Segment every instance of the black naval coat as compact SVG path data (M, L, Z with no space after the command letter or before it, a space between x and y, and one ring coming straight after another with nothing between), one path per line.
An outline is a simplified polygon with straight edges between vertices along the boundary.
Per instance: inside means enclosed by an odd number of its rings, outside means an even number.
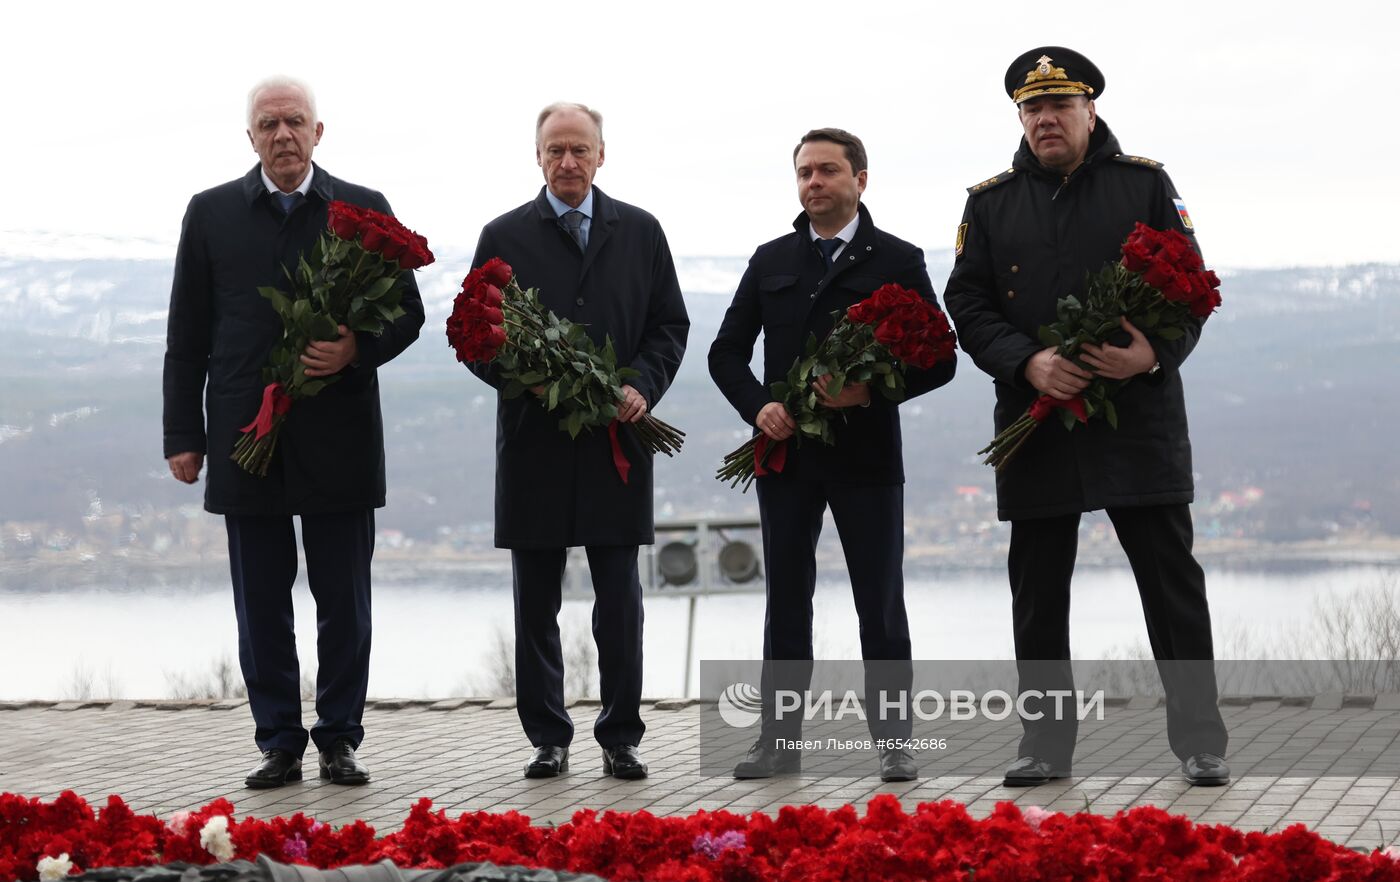
M794 222L795 231L759 247L752 256L708 355L711 377L745 422L752 426L761 408L774 400L770 384L784 379L793 362L801 356L810 335L821 341L835 324L835 317L885 284L898 283L937 305L921 249L877 228L863 203L858 206L860 221L853 237L829 269L810 236L810 223L804 211ZM834 447L811 438L790 446L783 474L786 479L875 484L900 484L904 481L901 429L897 405L872 389L870 406L844 408L843 418L833 421ZM955 358L926 370L910 369L905 371L907 400L948 383L956 372ZM749 365L759 331L763 334L763 380L756 378Z
M640 371L630 382L654 411L675 376L685 350L689 320L669 248L660 224L648 212L611 198L594 186L594 211L586 252L581 252L559 221L542 187L537 198L489 222L480 235L472 266L498 256L513 268L522 287L538 287L541 303L561 317L584 325L590 337L600 345L610 336L620 364ZM501 548L536 549L574 546L651 544L653 537L653 459L626 429L617 433L624 453L631 464L628 483L623 483L614 467L606 430L585 431L575 440L558 428L559 420L528 393L510 400L498 397L496 451L495 544ZM490 366L471 364L471 370L498 389L503 385Z
M1040 165L1023 137L1011 168L970 188L945 299L964 350L993 378L996 397L994 430L999 433L1020 416L1039 394L1024 378L1025 362L1042 347L1037 330L1054 321L1057 299L1084 291L1087 275L1121 258L1120 247L1136 223L1184 232L1195 243L1194 231L1173 183L1157 161L1123 154L1115 137L1099 117L1084 164L1066 177ZM1201 322L1197 319L1177 341L1151 340L1161 367L1155 374L1135 377L1115 395L1118 429L1099 418L1066 431L1056 416L1046 420L996 478L1000 520L1048 517L1113 507L1187 503L1193 500L1192 460L1180 367L1199 339Z
M310 251L327 225L328 202L338 200L390 214L390 207L381 193L334 178L316 165L307 198L286 217L272 201L256 165L245 176L193 196L185 214L174 268L163 379L165 457L184 452L207 453L205 508L215 514L254 515L321 514L375 508L385 505L385 461L377 368L399 354L416 339L425 317L413 273L404 272L403 315L378 336L357 332L358 361L318 395L298 401L288 414L267 476L251 476L229 458L235 442L260 409L264 384L262 369L272 348L282 337L282 321L269 302L258 293L258 286L289 287L282 267L294 268L299 255Z

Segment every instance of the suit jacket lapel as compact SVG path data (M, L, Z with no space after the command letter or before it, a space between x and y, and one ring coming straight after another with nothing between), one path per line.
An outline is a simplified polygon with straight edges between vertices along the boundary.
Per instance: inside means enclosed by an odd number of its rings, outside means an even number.
M587 248L584 254L579 276L580 282L588 272L598 253L610 236L619 219L616 208L611 199L595 186L594 191L593 216L591 220Z

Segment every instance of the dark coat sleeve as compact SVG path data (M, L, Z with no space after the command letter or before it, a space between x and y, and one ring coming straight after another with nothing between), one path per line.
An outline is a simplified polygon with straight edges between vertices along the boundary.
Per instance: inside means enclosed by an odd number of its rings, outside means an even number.
M200 197L196 196L191 201L184 216L174 269L168 319L167 344L163 370L163 443L165 457L187 452L206 453L206 436L203 399L212 339L211 286L209 262L202 231Z
M657 225L651 264L652 269L645 327L630 367L640 372L628 382L646 399L649 409L654 408L671 384L679 368L686 346L690 324L672 257L666 238Z
M405 270L399 275L404 284L400 304L405 314L383 329L378 335L366 332L356 332L356 343L359 354L358 365L360 369L377 368L396 357L417 339L425 319L424 309L413 270ZM386 199L375 191L371 200L374 204L369 207L387 214L394 214Z
M1185 227L1173 201L1180 197L1169 176L1163 171L1157 171L1159 189L1153 208L1154 217L1150 225L1163 230L1178 230L1186 235L1199 254L1200 248L1193 230ZM1150 338L1163 373L1178 370L1195 347L1199 339L1204 319L1192 318L1183 327L1184 335L1173 341ZM1161 382L1161 376L1149 378L1154 382Z
M718 388L747 424L753 425L760 410L773 400L768 389L754 374L750 366L755 342L762 327L762 317L758 291L758 272L755 267L756 254L750 261L740 281L734 297L726 312L708 355L710 373Z
M955 324L961 346L979 368L1001 382L1013 385L1023 385L1021 371L1023 364L1044 346L1014 325L999 308L994 293L994 279L986 220L979 209L978 197L970 196L961 222L966 225L962 253L957 255L945 295L948 310Z

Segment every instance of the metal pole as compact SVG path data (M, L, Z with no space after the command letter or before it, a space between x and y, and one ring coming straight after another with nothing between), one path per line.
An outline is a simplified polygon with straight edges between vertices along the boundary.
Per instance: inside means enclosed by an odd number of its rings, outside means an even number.
M688 622L686 646L683 697L687 698L691 696L691 685L693 652L697 599L694 593L689 598Z

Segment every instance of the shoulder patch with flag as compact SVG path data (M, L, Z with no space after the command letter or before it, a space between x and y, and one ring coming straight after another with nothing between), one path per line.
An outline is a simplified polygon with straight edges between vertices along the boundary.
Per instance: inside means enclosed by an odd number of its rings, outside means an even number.
M1174 198L1173 201L1184 228L1188 231L1194 232L1194 227L1183 200L1179 198Z

